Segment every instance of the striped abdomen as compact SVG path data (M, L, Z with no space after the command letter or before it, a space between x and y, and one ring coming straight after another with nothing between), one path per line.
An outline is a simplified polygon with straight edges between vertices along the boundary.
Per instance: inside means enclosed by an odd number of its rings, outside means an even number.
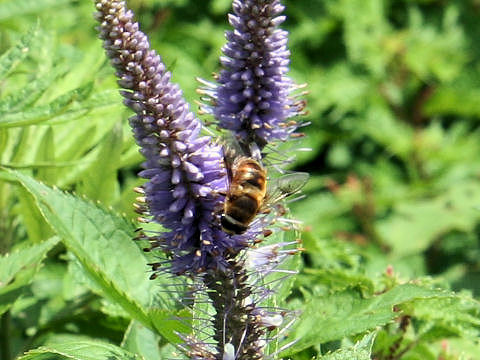
M246 231L261 207L265 198L266 192L266 170L255 160L251 158L241 157L236 160L232 167L232 177L225 201L224 210L221 220L221 224L224 231L230 234L240 234Z

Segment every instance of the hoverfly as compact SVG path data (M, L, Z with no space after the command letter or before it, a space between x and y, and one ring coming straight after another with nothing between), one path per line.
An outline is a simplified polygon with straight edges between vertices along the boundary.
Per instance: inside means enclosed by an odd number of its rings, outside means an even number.
M283 175L271 181L268 181L269 185L267 189L267 170L260 161L252 157L242 156L238 156L232 161L225 161L229 180L221 221L222 229L227 233L232 235L244 233L257 214L261 212L268 212L270 204L275 204L288 196L298 192L306 183L308 179L308 173L298 172Z

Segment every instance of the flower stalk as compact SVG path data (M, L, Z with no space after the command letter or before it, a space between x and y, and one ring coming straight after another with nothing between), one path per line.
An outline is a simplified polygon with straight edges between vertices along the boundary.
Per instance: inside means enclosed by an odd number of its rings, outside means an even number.
M229 263L230 266L228 271L207 274L204 279L205 286L208 290L208 295L215 310L215 315L212 321L213 327L218 330L214 335L214 339L217 344L217 349L219 353L224 352L226 346L231 346L235 353L234 359L248 359L255 360L263 358L263 349L264 343L260 340L264 338L266 330L259 320L254 314L255 304L249 303L248 299L252 296L253 290L248 281L249 279L244 264L240 261L231 260Z

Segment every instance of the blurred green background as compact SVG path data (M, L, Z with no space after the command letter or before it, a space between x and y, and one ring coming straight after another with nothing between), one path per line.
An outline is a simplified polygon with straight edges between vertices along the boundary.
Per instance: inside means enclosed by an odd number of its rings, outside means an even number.
M306 199L292 204L293 215L305 223L303 265L304 271L297 281L297 288L312 293L321 292L339 277L307 271L351 271L377 280L385 274L406 280L427 276L451 289L480 295L480 47L480 0L286 0L286 28L290 33L291 75L297 83L308 83L308 108L306 136L299 145L313 150L299 153L295 169L311 172L311 179L305 188ZM136 177L142 160L130 135L127 120L129 113L122 107L112 69L106 60L95 30L93 1L51 0L0 0L0 55L13 50L21 53L24 47L13 48L18 44L29 44L23 61L0 68L0 124L1 165L18 169L27 169L38 179L99 201L132 218L133 187L142 183ZM219 68L220 49L225 42L223 32L229 28L225 18L231 2L227 0L130 0L129 4L153 46L173 73L173 80L179 83L192 107L198 99L196 76L209 80ZM21 244L22 240L39 241L53 234L35 210L29 207L26 193L18 201L11 186L3 183L0 193L1 234L0 249L5 252ZM293 301L305 295L293 294Z

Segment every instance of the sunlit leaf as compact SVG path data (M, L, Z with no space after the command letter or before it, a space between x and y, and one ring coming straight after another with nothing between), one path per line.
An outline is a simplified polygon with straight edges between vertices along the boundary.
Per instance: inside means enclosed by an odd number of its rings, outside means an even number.
M105 342L74 337L65 337L62 342L53 343L31 350L24 355L18 358L18 360L46 360L54 358L59 359L88 360L109 360L113 359L134 360L139 360L144 359L139 355L135 354L112 344Z
M335 340L340 340L345 337L354 335L385 325L399 315L394 310L394 306L417 299L441 297L453 297L453 295L440 290L434 290L411 284L404 284L396 287L382 294L368 298L363 298L359 292L350 290L339 292L329 295L310 299L303 310L303 315L291 337L298 340L284 355L292 354L313 345Z
M33 279L33 277L38 270L46 254L60 240L57 238L52 238L44 242L0 257L0 314L4 312L10 308L18 297L21 296L26 287Z
M66 246L76 257L81 264L85 274L92 284L92 290L99 293L113 303L118 305L133 318L150 328L156 330L171 341L178 341L178 337L172 331L183 326L175 319L178 315L175 309L174 300L161 296L157 283L150 281L145 273L146 261L141 251L133 242L133 226L121 217L89 202L46 186L29 177L17 172L11 172L33 197L42 214L52 227L62 238Z
M21 0L17 1L13 0L8 0L0 3L0 21L8 18L21 16L47 10L47 9L66 4L71 2L73 0Z
M38 26L36 26L21 38L19 42L0 56L0 79L2 79L11 71L25 58L30 50L30 48L35 41L38 30ZM2 12L1 6L6 4L4 2L0 4L0 14L4 14L6 12ZM12 1L9 3L14 4L19 3Z
M339 350L329 354L322 356L317 359L321 360L353 360L351 359L360 360L370 360L373 353L371 353L374 340L375 340L375 332L366 335L359 341L352 346L348 348Z

